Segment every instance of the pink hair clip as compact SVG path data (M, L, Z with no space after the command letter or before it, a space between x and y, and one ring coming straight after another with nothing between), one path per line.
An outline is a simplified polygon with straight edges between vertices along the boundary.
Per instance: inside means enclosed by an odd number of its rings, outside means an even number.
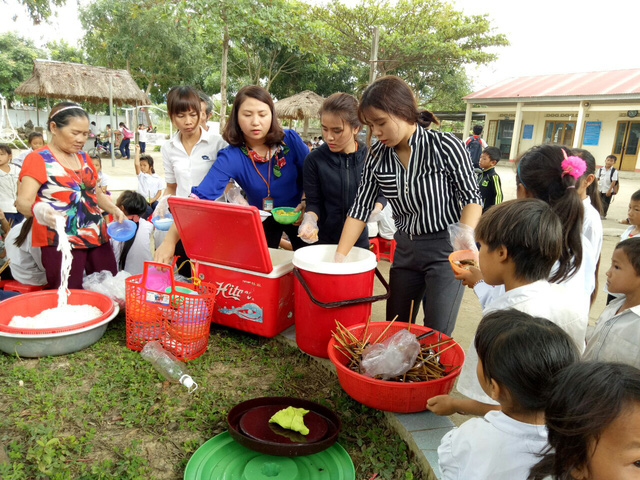
M561 162L562 173L562 177L568 174L576 179L580 178L586 170L586 162L581 158L577 156L567 156L566 151L562 149L565 159Z

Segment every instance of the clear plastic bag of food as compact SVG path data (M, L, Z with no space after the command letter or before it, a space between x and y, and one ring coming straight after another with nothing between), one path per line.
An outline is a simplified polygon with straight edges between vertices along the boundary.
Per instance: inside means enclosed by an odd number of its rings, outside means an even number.
M382 342L370 345L364 349L361 362L361 373L370 377L379 377L385 380L401 375L407 372L415 363L421 347L419 342L414 334L405 329L402 329Z
M96 272L87 276L83 280L83 289L101 293L107 296L116 302L122 310L125 306L126 302L125 297L125 279L132 275L125 271L121 271L114 277L111 272L104 270L106 271Z
M474 252L478 251L474 236L474 229L468 225L461 223L455 223L448 226L448 230L453 248L453 251L466 250L470 250Z

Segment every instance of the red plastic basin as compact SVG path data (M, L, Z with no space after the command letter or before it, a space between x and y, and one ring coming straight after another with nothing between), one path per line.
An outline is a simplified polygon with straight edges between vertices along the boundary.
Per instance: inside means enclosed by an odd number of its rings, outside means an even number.
M345 392L357 401L370 407L386 411L406 413L424 411L429 398L450 392L461 368L440 379L422 382L404 383L374 379L363 375L352 370L347 367L348 359L334 347L336 340L332 337L328 346L329 359L336 366L339 382ZM442 353L440 360L442 364L461 365L464 361L464 351L458 344ZM371 334L373 342L391 322L370 322L367 335ZM394 322L380 341L385 339L402 329L408 328L409 324L401 322ZM347 328L354 335L361 340L366 324L359 324ZM432 331L429 327L411 325L411 332L419 335ZM423 344L431 344L437 342L437 335L433 334L419 341ZM445 340L451 338L441 333L441 339Z
M0 313L0 332L25 335L51 334L75 331L101 322L113 314L115 308L112 299L100 293L85 290L71 289L67 301L69 305L88 305L95 306L104 313L96 318L85 322L65 327L30 329L7 326L15 315L27 317L38 315L44 310L57 307L58 303L58 289L22 294L2 301Z

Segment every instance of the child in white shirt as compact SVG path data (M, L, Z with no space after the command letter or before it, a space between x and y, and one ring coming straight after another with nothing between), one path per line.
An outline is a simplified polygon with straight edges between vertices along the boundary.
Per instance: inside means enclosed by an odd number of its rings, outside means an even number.
M614 362L621 362L640 368L640 237L633 237L618 243L613 253L611 266L607 273L607 287L610 292L622 295L607 305L597 322L593 331L588 340L584 356L586 360Z
M617 161L617 157L614 155L608 155L605 160L605 166L598 169L597 177L598 177L599 192L602 204L603 218L606 218L611 201L615 192L615 186L618 181L618 172L613 166Z
M90 157L90 158L98 174L98 178L97 180L96 187L101 188L102 192L110 196L110 192L108 192L108 188L109 178L102 170L102 166L101 159L98 155L94 155Z
M480 244L479 259L480 269L470 267L470 276L490 285L504 285L504 293L493 298L483 306L483 315L499 310L511 308L550 320L564 330L574 342L579 352L584 350L588 313L584 305L571 296L565 286L549 283L547 279L562 250L562 225L558 216L547 203L536 199L523 199L504 202L493 207L483 214L475 230L476 241ZM485 394L476 376L477 354L473 343L468 349L456 389L469 398L460 399L445 395L436 396L429 400L427 408L439 415L449 415L456 412L464 412L468 414L483 415L496 407L496 403Z
M21 168L11 163L12 155L11 147L6 144L0 144L0 209L4 214L7 220L14 225L21 222L25 217L17 211L15 204L17 197L17 191L18 179Z
M443 480L526 480L530 470L538 461L547 444L547 433L544 423L544 409L551 390L553 377L564 368L578 361L579 355L571 338L558 326L545 319L534 317L516 310L510 309L495 312L485 316L480 323L474 341L479 357L476 376L486 394L499 403L500 410L490 411L482 418L474 418L447 433L443 438L438 449L439 464Z
M29 217L19 224L12 227L6 237L5 242L5 247L7 255L10 261L10 268L13 278L19 282L26 285L47 285L46 273L41 258L41 251L40 247L32 247L31 234L33 217Z
M123 242L111 239L111 243L115 256L119 271L124 270L132 275L143 274L144 261L152 261L153 256L151 250L151 238L154 228L152 223L142 218L142 216L146 211L147 203L144 197L138 193L128 190L122 193L116 202L116 206L121 209L128 218L137 224L137 228L136 233L132 239Z
M138 187L137 192L141 194L146 200L148 205L144 217L145 219L149 217L158 205L158 201L166 185L164 181L159 175L155 173L154 166L154 159L149 155L140 155L141 151L140 147L136 144L135 149L134 165L138 182Z
M42 133L33 131L28 135L27 140L28 149L22 152L12 159L11 162L19 167L21 167L24 160L28 154L44 146L44 138Z

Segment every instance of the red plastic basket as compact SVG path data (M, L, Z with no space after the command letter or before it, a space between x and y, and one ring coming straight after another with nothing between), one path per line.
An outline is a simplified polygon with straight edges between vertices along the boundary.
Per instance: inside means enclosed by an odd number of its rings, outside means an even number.
M67 301L68 305L88 305L95 306L104 313L96 318L88 321L64 327L42 328L34 329L18 328L7 326L15 315L30 317L37 315L47 309L58 307L58 290L51 290L28 293L9 298L3 301L0 317L0 331L5 333L25 335L52 334L68 332L82 329L101 322L113 314L115 308L112 299L100 293L83 290L71 289Z
M155 340L160 342L164 348L182 360L191 360L204 353L208 345L209 332L213 311L215 288L212 284L202 282L196 285L174 281L171 266L146 261L143 274L129 277L126 281L126 336L128 348L140 351L148 341ZM167 273L167 284L172 288L168 293L154 285L155 289L148 288L152 280L149 276L150 268ZM197 291L197 295L179 292L175 287L182 287Z
M337 341L332 337L328 346L328 354L331 361L336 367L339 381L344 391L357 401L373 408L388 411L406 413L424 411L429 398L450 392L461 368L457 369L441 379L422 382L404 383L374 379L353 371L347 367L348 359L334 347ZM458 344L443 352L440 359L441 363L451 365L449 371L457 365L462 365L464 358L464 351ZM367 335L371 334L374 339L381 334L390 322L370 322ZM394 322L380 341L384 340L398 331L407 328L410 324L401 322ZM347 328L350 332L358 338L362 337L366 324L359 324ZM418 336L433 331L429 327L411 325L411 332ZM421 340L422 345L434 343L436 337L432 335ZM441 340L450 339L447 335L441 334Z

